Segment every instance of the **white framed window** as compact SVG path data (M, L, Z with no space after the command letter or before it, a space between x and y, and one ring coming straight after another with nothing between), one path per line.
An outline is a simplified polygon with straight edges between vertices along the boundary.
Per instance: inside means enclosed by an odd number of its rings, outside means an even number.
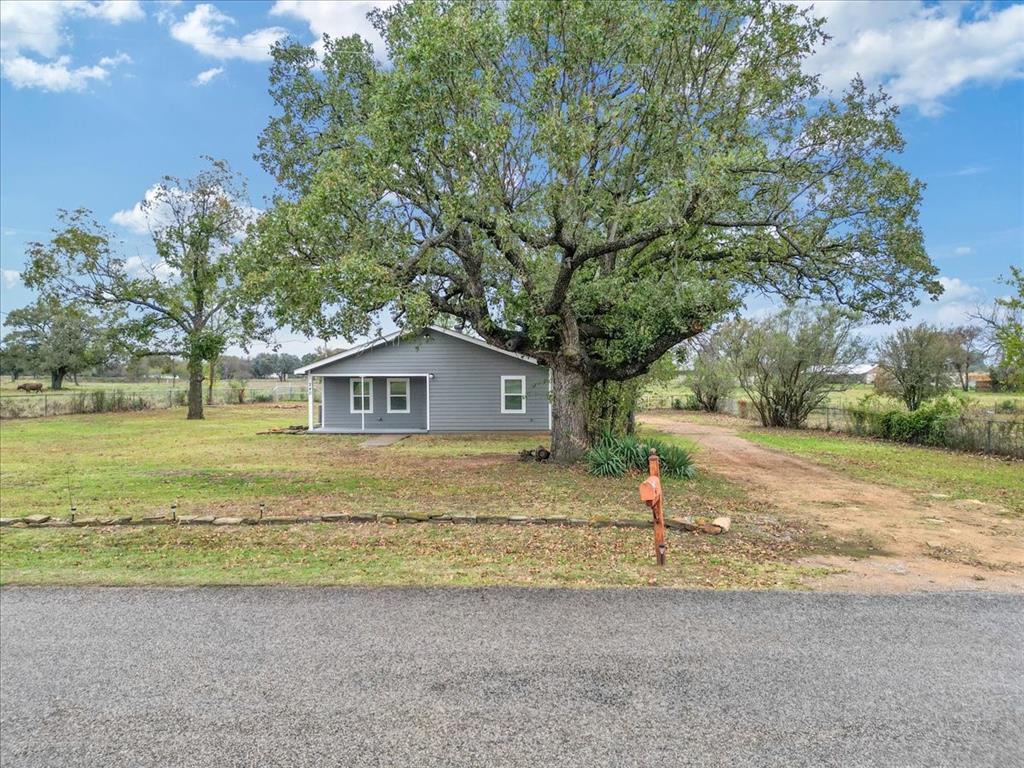
M410 413L410 380L407 378L387 378L387 413L407 414Z
M366 379L352 378L350 381L350 405L351 413L373 413L373 383L372 379Z
M501 414L526 414L526 401L525 376L501 376Z

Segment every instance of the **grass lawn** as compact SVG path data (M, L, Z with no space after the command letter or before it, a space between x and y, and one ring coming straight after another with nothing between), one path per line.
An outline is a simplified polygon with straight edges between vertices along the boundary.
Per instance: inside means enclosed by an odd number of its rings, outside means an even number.
M0 515L14 517L34 513L67 514L69 486L80 517L165 512L175 500L181 514L253 514L261 501L273 515L370 510L648 518L649 512L637 499L638 476L615 479L591 477L584 469L517 461L519 449L548 441L545 435L413 436L383 450L361 448L361 436L257 434L269 428L303 422L305 407L254 405L212 407L205 422L186 422L183 409L8 421L0 424ZM0 579L3 583L160 584L427 584L646 585L653 578L661 585L703 587L794 587L814 572L793 562L816 546L813 533L765 514L734 486L719 478L702 476L692 481L665 479L668 514L729 515L735 520L728 536L714 537L671 532L669 566L658 570L653 563L650 530L542 526L330 524L230 528L162 527L75 529L3 529L0 533ZM661 436L679 445L693 447L681 437Z
M573 516L647 516L637 497L638 478L609 479L592 477L583 469L517 461L518 450L548 441L545 435L414 436L386 449L362 449L359 436L257 434L269 428L304 422L305 405L251 405L211 407L206 421L188 422L181 408L123 414L105 414L4 421L0 427L0 516L15 517L36 513L67 514L69 491L81 517L162 512L176 502L181 514L251 514L264 501L268 514L301 514L331 511L443 511L455 513L504 513ZM665 480L670 510L681 514L727 514L743 506L743 494L713 478L703 477L691 481Z
M884 485L894 486L924 493L943 493L957 499L976 499L1005 507L1011 514L1024 515L1024 462L961 453L809 431L756 429L743 432L742 437L760 445L785 451L831 466L855 477Z
M792 563L802 552L792 537L757 535L712 537L670 532L668 564L660 569L653 563L651 533L645 530L498 526L387 525L374 523L247 527L231 530L207 527L4 530L0 535L0 584L199 585L260 584L324 585L425 585L644 586L656 581L659 586L730 588L797 588L802 577L821 575L821 571Z

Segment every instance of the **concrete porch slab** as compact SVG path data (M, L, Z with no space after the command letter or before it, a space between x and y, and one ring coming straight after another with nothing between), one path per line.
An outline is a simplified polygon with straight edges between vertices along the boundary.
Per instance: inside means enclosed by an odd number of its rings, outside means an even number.
M368 448L385 447L392 445L409 436L408 433L390 433L386 434L378 434L371 437L362 443L360 447Z

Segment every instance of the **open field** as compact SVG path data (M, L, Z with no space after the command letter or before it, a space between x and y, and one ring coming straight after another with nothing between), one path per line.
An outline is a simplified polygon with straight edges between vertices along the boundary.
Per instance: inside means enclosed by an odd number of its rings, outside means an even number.
M741 437L758 444L807 458L873 483L901 488L919 493L938 494L961 500L978 500L1005 507L1008 514L1024 517L1024 462L1000 458L966 454L941 449L911 446L882 441L809 431L758 429L742 431Z
M1014 403L1018 413L1024 415L1024 392L980 392L972 391L964 394L960 389L950 391L966 395L969 399L977 402L978 406L984 409L991 409L1007 401ZM683 379L677 379L669 383L651 387L644 396L657 407L669 407L673 398L684 400L692 393ZM828 399L828 404L835 407L854 405L866 395L875 393L875 389L872 385L854 384L832 392ZM731 393L731 397L738 400L749 399L742 389L737 388Z
M46 394L55 394L98 391L102 390L115 391L119 390L135 392L165 392L171 390L187 391L187 381L180 378L173 382L169 379L146 379L138 381L131 381L120 379L97 379L89 377L80 377L78 385L71 379L66 379L62 390L50 390L50 379L35 377L22 377L15 381L6 376L0 379L0 396L24 396L24 392L17 389L20 384L34 382L43 384ZM246 381L246 389L266 391L279 387L284 388L291 387L305 390L305 380L301 378L292 378L284 382L274 379L250 379ZM228 386L226 382L218 380L214 386L216 391L226 390Z

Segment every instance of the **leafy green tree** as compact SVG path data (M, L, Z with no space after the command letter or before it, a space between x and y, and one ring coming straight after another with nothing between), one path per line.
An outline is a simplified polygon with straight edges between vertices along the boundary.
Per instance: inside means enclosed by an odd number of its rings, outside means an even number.
M981 321L985 328L989 349L995 352L995 363L993 370L1002 386L1008 389L1024 389L1024 267L1010 266L1010 275L1001 280L1012 289L1010 295L997 298L990 310L977 312L974 317Z
M746 0L707 2L540 0L514 3L413 0L372 15L387 46L390 65L376 65L369 46L357 37L324 40L323 54L290 41L274 48L269 89L279 108L261 136L259 159L280 183L278 196L245 254L251 296L266 299L278 321L319 337L366 335L383 312L401 327L419 327L437 318L460 321L493 345L539 358L553 373L553 454L558 461L573 461L586 449L588 392L600 382L632 380L682 341L707 329L756 290L795 300L816 297L857 309L876 322L901 317L917 291L940 293L918 224L921 185L892 160L904 145L887 97L856 80L835 100L803 68L807 56L825 40L820 21L793 5Z
M277 356L275 371L280 381L285 381L294 371L302 365L300 358L298 356L288 353L282 353Z
M108 339L97 318L76 307L62 304L52 297L41 297L32 304L9 312L4 325L11 329L5 342L22 351L27 364L38 370L48 372L53 390L61 390L66 377L73 376L104 361L109 353Z
M182 356L186 361L189 381L187 419L203 419L203 362L214 360L238 334L237 282L232 249L252 218L243 182L224 162L211 160L209 167L187 181L167 176L144 203L158 261L151 265L123 255L123 247L84 209L59 214L61 225L49 243L31 243L28 250L29 265L24 274L25 283L67 302L80 302L106 311L118 328L121 341L135 353Z
M635 418L641 396L651 388L671 381L679 374L671 355L667 354L652 365L646 373L625 381L607 380L596 384L589 390L588 415L588 434L592 439L606 433L621 434L634 434L636 425Z
M727 357L723 345L723 340L717 333L695 343L695 350L692 356L692 367L686 379L696 401L703 410L710 412L716 412L721 402L730 395L736 385L736 379L731 362Z
M948 337L939 329L922 322L918 326L901 328L878 343L878 363L886 375L877 380L883 391L900 398L911 411L917 410L925 400L947 392L951 384Z
M739 385L747 395L764 426L801 427L814 409L826 403L829 394L838 387L836 374L862 357L865 348L856 334L857 318L831 307L791 307L761 320L739 320L721 331L726 358L730 360Z
M32 360L30 351L23 341L13 340L7 338L0 345L0 374L10 375L12 381L16 381L22 374L32 370Z
M275 353L265 352L259 354L253 359L252 364L253 374L259 378L266 378L272 375L277 375L279 367L279 355Z
M965 325L947 329L943 331L948 347L948 362L956 376L960 388L965 392L969 390L969 373L985 360L985 353L981 344L983 332L981 327Z

